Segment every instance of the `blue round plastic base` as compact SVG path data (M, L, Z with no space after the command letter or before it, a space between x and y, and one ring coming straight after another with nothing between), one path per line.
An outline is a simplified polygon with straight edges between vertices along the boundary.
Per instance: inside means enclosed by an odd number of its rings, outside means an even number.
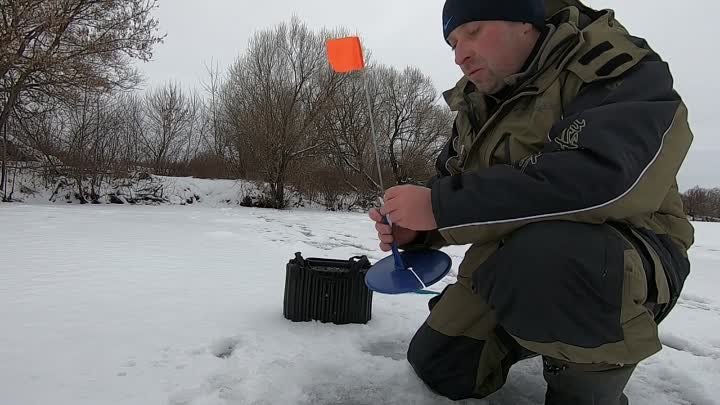
M424 288L418 279L422 280L426 287L435 284L447 275L451 268L453 262L446 253L438 250L426 249L428 250L415 250L400 252L405 265L413 270L417 277L409 270L396 268L394 254L384 258L368 269L365 278L365 282L369 289L376 292L386 294L399 294L415 292Z

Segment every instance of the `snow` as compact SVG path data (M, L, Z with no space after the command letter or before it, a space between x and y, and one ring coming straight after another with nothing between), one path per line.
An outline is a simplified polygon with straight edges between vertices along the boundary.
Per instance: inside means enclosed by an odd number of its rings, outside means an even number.
M154 206L49 204L0 204L0 392L1 404L105 404L231 405L239 404L453 404L429 391L414 374L405 359L406 345L427 314L427 295L386 296L374 294L372 320L366 325L342 325L288 322L282 315L285 264L299 251L306 257L346 258L365 253L373 262L385 256L377 247L372 225L364 213L334 213L304 209L280 211L203 203L183 206L167 205ZM678 306L661 326L664 350L641 364L626 390L633 405L682 404L720 404L720 271L720 224L695 223L697 243L691 252L692 272ZM516 364L504 389L486 400L462 401L468 404L542 404L545 386L537 358ZM456 266L450 276L432 288L438 290L452 281L465 247L447 248ZM197 189L205 196L215 188L199 181Z

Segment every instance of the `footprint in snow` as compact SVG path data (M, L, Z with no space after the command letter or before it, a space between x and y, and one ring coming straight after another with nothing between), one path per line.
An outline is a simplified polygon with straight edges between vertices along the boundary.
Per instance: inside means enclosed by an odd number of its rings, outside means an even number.
M342 246L343 245L339 245L331 243L325 243L313 241L303 241L303 243L319 249L329 251Z
M364 251L370 250L370 249L356 242L357 238L352 238L351 240L334 237L330 237L329 240L335 241L330 243L332 243L338 246L345 246L350 247Z
M230 357L234 352L241 344L241 339L238 337L231 337L218 340L211 345L210 351L214 356L222 359L226 359Z
M661 340L662 344L673 349L691 354L695 356L709 358L717 360L720 360L720 349L711 344L704 344L701 342L694 342L672 333L661 333Z
M701 310L706 311L713 312L720 315L720 307L714 304L709 300L702 297L691 295L682 295L678 301L676 305L686 308L696 310Z
M307 241L302 241L302 243L327 251L333 250L339 248L352 248L357 249L362 252L367 252L371 250L366 247L358 244L350 243L323 242L314 241L310 240L305 240Z
M136 366L137 362L133 359L129 359L121 364L122 369L123 368L132 368ZM115 375L122 377L127 376L128 372L126 371L120 371Z
M364 352L376 356L390 358L394 360L405 360L407 350L408 342L399 339L397 340L384 340L366 343L361 349Z
M313 237L314 235L311 230L307 227L303 225L287 224L283 224L284 227L291 229L299 228L300 233L306 237Z

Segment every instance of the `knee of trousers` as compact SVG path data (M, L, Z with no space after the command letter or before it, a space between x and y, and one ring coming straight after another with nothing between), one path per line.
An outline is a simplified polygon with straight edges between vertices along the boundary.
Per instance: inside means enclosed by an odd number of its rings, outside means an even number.
M477 371L484 343L468 337L450 337L436 331L424 323L416 333L410 343L407 354L408 361L416 373L430 389L439 394L453 400L472 398L475 394Z
M623 299L624 259L625 242L608 226L561 221L548 221L530 224L515 231L504 241L501 247L476 270L473 276L473 289L495 310L499 323L514 337L531 342L546 343L557 342L583 348L590 348L623 341L621 311Z

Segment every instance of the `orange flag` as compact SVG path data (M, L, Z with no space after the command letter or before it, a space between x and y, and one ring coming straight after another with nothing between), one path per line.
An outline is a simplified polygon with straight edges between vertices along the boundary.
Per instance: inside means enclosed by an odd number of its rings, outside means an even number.
M360 41L358 37L348 37L344 38L332 39L326 41L327 47L328 59L333 70L339 73L346 73L363 69L365 65Z

